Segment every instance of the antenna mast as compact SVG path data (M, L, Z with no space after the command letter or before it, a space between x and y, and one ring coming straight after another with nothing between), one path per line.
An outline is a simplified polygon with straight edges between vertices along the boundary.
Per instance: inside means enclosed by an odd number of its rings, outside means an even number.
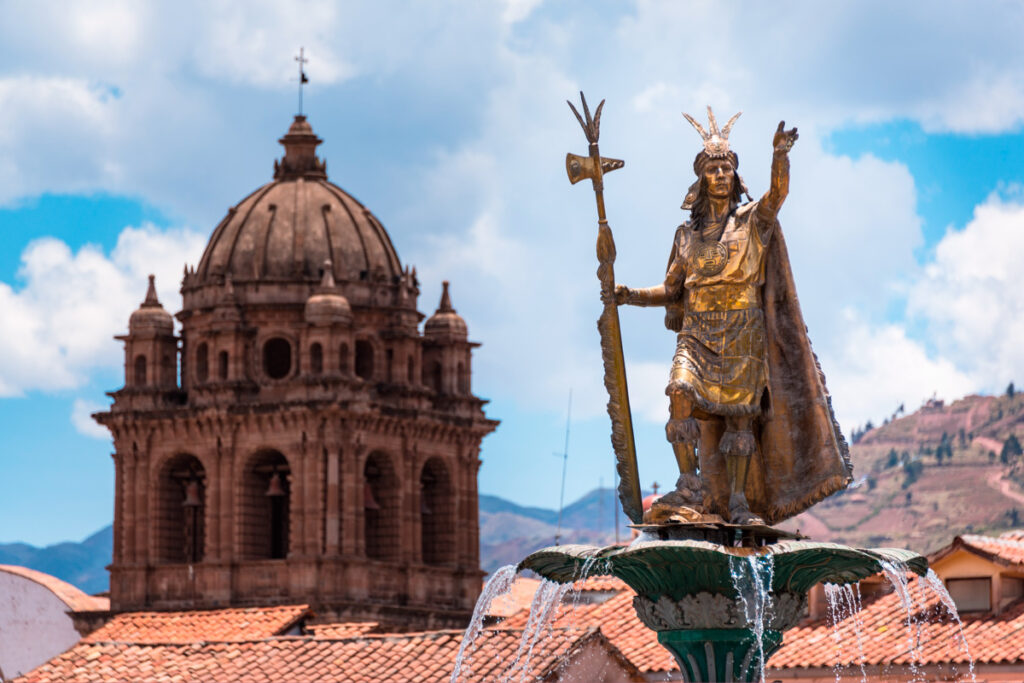
M558 518L555 539L555 546L559 545L561 533L561 528L564 505L564 497L566 477L571 418L572 392L570 388L568 402L564 450L562 454L555 453L554 455L563 457L563 464Z

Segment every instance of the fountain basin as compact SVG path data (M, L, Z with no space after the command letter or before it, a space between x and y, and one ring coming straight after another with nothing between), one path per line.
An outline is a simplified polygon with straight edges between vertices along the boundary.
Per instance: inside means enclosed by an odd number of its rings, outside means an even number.
M637 593L633 605L641 621L658 634L658 641L673 654L686 681L752 681L762 679L765 662L782 644L784 631L796 625L804 615L809 590L817 583L849 584L893 567L906 568L922 576L928 571L927 559L911 551L893 548L861 549L830 543L786 539L767 545L739 547L692 539L636 541L628 547L570 545L550 547L534 552L521 562L518 569L529 569L554 582L571 583L591 575L610 575L620 578Z
M731 574L732 563L753 556L766 562L770 557L773 568L771 592L805 594L817 583L851 583L883 571L883 563L904 565L922 577L927 571L927 560L915 552L895 548L860 549L831 543L791 540L754 548L725 546L701 540L659 540L637 542L627 547L617 546L600 547L581 545L552 546L532 553L520 563L519 569L530 569L545 578L560 583L578 581L585 565L590 565L587 575L612 575L621 579L639 595L658 601L663 595L675 600L702 592L709 592L734 598L739 597Z

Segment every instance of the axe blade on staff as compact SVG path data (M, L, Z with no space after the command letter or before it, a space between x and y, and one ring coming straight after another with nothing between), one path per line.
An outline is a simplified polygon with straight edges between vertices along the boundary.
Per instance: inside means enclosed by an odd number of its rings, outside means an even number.
M601 284L601 297L604 304L602 313L598 320L604 369L604 382L609 395L608 412L612 422L612 441L620 480L618 493L624 512L636 525L642 522L643 510L621 335L621 329L615 295L614 259L616 255L613 237L606 218L603 194L603 174L624 167L624 161L601 157L598 146L601 113L604 105L603 99L592 117L584 95L580 92L583 117L572 103L568 103L584 131L589 144L589 155L585 157L569 153L566 158L566 170L572 185L588 177L592 181L598 212L598 225L597 254L599 262L597 274Z

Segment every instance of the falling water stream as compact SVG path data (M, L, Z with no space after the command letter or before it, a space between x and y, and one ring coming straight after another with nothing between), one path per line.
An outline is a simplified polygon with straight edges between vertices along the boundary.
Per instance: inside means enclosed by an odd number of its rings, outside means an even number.
M833 668L837 683L841 680L843 667L841 663L844 647L844 640L840 631L840 624L847 619L852 619L857 649L857 660L860 670L862 683L866 683L867 677L863 641L863 623L860 616L861 602L859 584L824 584L827 603L828 618L833 630L833 639L836 643L837 655L836 663Z
M745 558L730 556L730 570L733 586L743 605L745 618L755 637L755 644L758 654L760 681L765 682L764 632L772 605L770 595L774 571L773 555L769 554L762 557L750 555Z
M530 663L535 647L552 637L554 623L561 604L569 603L574 614L582 592L582 584L598 564L595 557L587 559L577 571L575 581L561 584L543 578L534 594L526 624L522 632L515 656L499 679L499 683L521 682L526 680L530 672ZM462 640L449 683L457 683L472 676L471 658L483 629L483 622L494 600L509 593L517 576L516 566L509 565L497 570L486 583Z
M923 658L921 652L922 631L927 623L929 592L936 596L956 624L960 644L967 660L970 679L976 682L974 664L955 604L939 577L930 568L923 581L918 576L908 579L912 572L905 564L881 560L882 571L893 588L905 612L906 644L911 682L920 682L926 680L922 668ZM834 668L837 683L841 679L843 668L843 646L847 639L841 630L845 623L854 630L857 649L856 660L860 668L862 682L867 680L864 649L860 591L857 584L839 585L825 584L825 593L827 600L828 619L832 627L837 650L837 662Z
M466 657L472 654L475 647L475 643L483 627L483 621L492 603L495 598L508 593L517 575L517 568L513 565L506 565L495 571L487 581L475 606L471 620L465 632L458 651L451 678L451 683L457 683ZM467 667L466 675L470 673Z

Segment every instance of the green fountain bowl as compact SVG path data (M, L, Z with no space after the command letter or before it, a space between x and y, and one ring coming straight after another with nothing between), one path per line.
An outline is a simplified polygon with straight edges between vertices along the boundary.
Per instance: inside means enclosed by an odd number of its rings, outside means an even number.
M702 592L710 592L729 597L738 597L732 577L737 558L746 562L753 555L761 566L772 560L772 593L806 594L816 583L844 584L854 582L883 571L883 563L906 567L920 575L927 573L928 563L924 557L911 551L893 548L859 549L831 543L795 540L787 540L758 548L730 547L699 540L655 540L636 542L628 546L599 547L579 545L567 545L544 548L531 554L520 563L519 570L530 569L545 578L560 583L577 581L588 563L587 575L610 575L620 578L640 595L656 600L663 596L676 600Z

